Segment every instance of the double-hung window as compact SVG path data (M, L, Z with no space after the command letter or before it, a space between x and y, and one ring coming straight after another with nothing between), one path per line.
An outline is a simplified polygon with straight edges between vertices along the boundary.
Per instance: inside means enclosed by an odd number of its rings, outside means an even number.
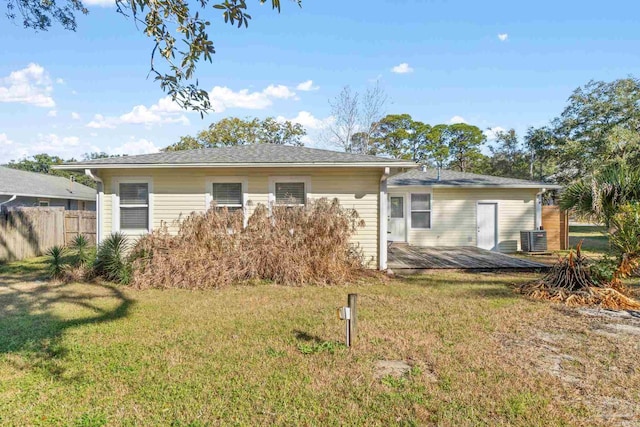
M212 202L214 202L217 209L226 208L230 211L240 210L244 207L243 194L243 186L241 182L212 182L211 196Z
M118 188L119 192L119 229L125 231L149 231L149 184L145 182L128 182L126 183L120 183Z
M279 182L275 181L275 204L283 206L304 206L306 201L306 193L305 182Z
M431 229L431 194L423 193L412 193L410 206L411 210L411 229Z

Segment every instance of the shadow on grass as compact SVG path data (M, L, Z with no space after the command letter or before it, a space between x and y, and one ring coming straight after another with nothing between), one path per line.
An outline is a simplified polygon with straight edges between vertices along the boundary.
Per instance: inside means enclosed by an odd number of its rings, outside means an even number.
M83 326L108 322L127 317L134 302L115 286L101 283L85 284L56 284L45 282L30 282L12 283L1 278L0 283L0 356L12 354L19 356L4 359L20 370L29 369L41 371L57 379L62 379L65 372L64 359L68 352L63 343L62 336L69 329ZM64 311L71 318L66 318L56 314L54 308L59 305L69 309Z
M294 330L293 332L296 339L296 340L308 343L311 342L318 344L322 344L326 341L316 335L312 335L306 332L299 330Z

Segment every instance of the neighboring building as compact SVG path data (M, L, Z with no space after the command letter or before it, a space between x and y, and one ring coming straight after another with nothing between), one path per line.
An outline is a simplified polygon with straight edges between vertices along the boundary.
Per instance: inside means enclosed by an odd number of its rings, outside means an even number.
M389 202L389 240L419 246L476 246L484 249L510 253L520 250L520 231L537 230L541 224L541 194L548 190L561 188L556 185L523 180L441 170L423 168L409 171L391 177L388 184Z
M113 232L120 231L132 235L145 233L165 222L173 232L177 229L176 221L195 211L204 212L214 200L218 205L244 209L245 216L250 216L258 204L306 203L307 199L338 198L343 207L356 209L365 223L353 240L360 245L372 267L386 268L387 255L386 180L388 176L416 166L413 162L370 156L291 146L260 144L173 152L100 159L68 164L59 168L85 171L94 175L98 183L98 235L100 240Z
M306 203L307 199L338 198L342 206L357 210L366 225L358 231L353 240L361 246L371 266L386 269L388 240L434 246L478 246L491 250L514 252L519 248L519 231L535 229L536 225L536 195L555 186L525 181L443 171L439 181L435 171L411 170L418 166L413 162L379 157L292 146L263 144L183 151L100 159L68 164L57 168L83 170L98 182L98 239L102 240L111 233L118 231L131 235L146 233L165 222L174 233L177 229L177 221L193 212L204 212L214 200L219 206L243 209L247 218L258 204Z
M0 166L0 206L5 207L63 207L68 210L96 210L96 190L72 181L67 178L25 171Z

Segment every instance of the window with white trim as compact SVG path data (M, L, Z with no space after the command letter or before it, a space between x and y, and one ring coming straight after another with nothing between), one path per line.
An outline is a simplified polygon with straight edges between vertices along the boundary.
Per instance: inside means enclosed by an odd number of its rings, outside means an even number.
M47 200L39 200L38 204L40 208L41 207L48 207L50 206L50 202Z
M213 182L212 185L211 199L215 204L216 208L226 208L230 211L235 211L243 208L243 186L241 182Z
M120 230L149 230L149 183L119 183L119 206Z
M306 190L304 182L275 182L275 204L283 206L304 206L306 203Z
M425 193L412 193L410 206L411 224L411 229L431 229L431 194Z

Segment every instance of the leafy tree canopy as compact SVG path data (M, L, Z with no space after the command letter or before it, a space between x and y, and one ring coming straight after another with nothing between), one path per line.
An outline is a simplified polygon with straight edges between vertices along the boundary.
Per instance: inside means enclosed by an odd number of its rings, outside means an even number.
M239 27L247 27L251 16L247 12L247 0L228 0L218 3L202 0L191 2L187 0L114 0L117 10L124 18L133 20L152 41L153 45L150 56L150 72L163 90L170 95L182 107L198 111L202 114L212 109L207 92L198 87L198 82L195 78L196 64L202 60L212 62L212 55L216 53L213 42L210 37L212 23L208 17L222 15L224 22ZM56 22L67 30L76 31L77 27L76 14L87 14L88 10L80 0L7 0L7 17L11 20L20 21L24 27L38 31L46 31ZM271 0L272 8L279 12L281 7L280 0ZM301 0L291 0L296 3L301 6ZM260 5L268 0L259 0Z
M17 161L13 160L7 164L8 167L16 169L68 178L73 178L76 182L96 189L96 183L90 178L83 173L53 169L52 166L63 164L63 163L77 161L73 158L65 160L57 156L53 156L43 153ZM88 153L84 155L84 160L88 160L109 157L119 157L101 153Z
M261 120L257 118L249 119L234 118L225 118L217 122L212 123L209 128L199 132L196 136L184 136L176 143L165 148L164 151L176 151L192 149L208 148L266 143L302 146L302 137L306 135L306 131L302 125L288 121L279 121L271 117Z

